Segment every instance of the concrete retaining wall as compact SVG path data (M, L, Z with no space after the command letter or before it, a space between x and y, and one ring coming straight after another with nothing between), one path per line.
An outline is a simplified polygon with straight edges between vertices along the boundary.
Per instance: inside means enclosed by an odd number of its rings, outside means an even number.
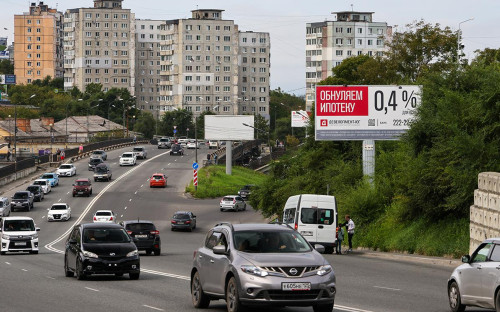
M485 238L500 237L500 173L492 172L485 172L478 175L478 189L475 190L474 195L474 203L470 208L470 253L472 253Z

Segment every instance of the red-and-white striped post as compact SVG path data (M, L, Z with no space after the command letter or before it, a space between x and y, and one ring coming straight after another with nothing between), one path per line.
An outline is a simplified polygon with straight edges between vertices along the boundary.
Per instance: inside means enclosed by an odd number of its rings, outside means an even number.
M198 182L198 175L197 171L198 171L197 169L193 169L193 184L195 188L195 190L197 190Z

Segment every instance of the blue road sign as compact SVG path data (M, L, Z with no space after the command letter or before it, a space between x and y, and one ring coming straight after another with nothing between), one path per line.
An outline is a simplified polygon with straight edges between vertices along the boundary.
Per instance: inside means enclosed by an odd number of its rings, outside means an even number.
M199 167L198 163L194 162L192 166L193 168L193 169L197 170Z
M5 75L5 80L4 84L16 84L16 75Z
M177 131L175 128L173 131L174 134L178 132Z

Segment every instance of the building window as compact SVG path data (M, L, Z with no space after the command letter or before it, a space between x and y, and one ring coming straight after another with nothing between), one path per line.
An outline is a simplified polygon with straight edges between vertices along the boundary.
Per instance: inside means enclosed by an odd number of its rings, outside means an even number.
M362 34L363 33L363 29L362 28L358 28L358 34Z
M343 32L343 28L341 27L336 27L336 33L342 33Z
M352 33L352 28L350 27L349 26L346 30L347 33Z
M367 40L368 47L369 46L373 45L373 40L369 39L370 40Z

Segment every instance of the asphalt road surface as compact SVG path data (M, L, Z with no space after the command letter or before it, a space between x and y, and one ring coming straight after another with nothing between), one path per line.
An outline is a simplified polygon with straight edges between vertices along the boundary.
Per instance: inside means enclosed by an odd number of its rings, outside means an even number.
M93 182L93 196L72 198L72 184L75 178L92 178L92 172L87 170L88 158L77 162L77 177L61 178L59 186L54 188L41 203L37 202L32 212L15 212L11 215L24 215L32 217L41 229L39 233L40 251L39 255L21 254L10 254L0 257L0 311L94 311L195 311L191 302L189 286L189 275L194 250L202 243L208 230L219 221L228 221L237 223L260 222L265 221L260 215L251 209L241 212L220 212L218 208L219 199L196 200L184 195L183 190L192 177L192 164L194 160L194 150L186 150L185 156L170 156L167 150L158 150L155 146L147 145L148 159L140 160L135 167L120 167L118 163L119 155L131 147L108 152L108 162L113 170L112 182ZM338 288L334 311L371 312L394 312L411 311L434 312L448 311L446 283L453 268L360 257L354 253L346 256L325 255L336 271ZM141 278L135 281L129 280L127 274L123 277L107 276L91 276L88 280L78 281L74 278L65 278L63 270L63 254L65 238L73 225L82 222L92 222L92 214L98 209L112 209L117 215L119 221L139 218L154 221L160 232L163 253L159 256L141 255ZM197 216L197 228L192 232L170 232L170 217L178 210L192 210ZM58 202L68 203L72 209L72 219L66 222L46 222L47 208ZM168 188L150 189L148 178L155 172L165 173L168 177ZM207 311L225 311L225 301L213 301ZM312 311L312 308L283 308L278 311ZM200 161L208 150L204 146L198 151ZM13 191L3 196L11 196Z

